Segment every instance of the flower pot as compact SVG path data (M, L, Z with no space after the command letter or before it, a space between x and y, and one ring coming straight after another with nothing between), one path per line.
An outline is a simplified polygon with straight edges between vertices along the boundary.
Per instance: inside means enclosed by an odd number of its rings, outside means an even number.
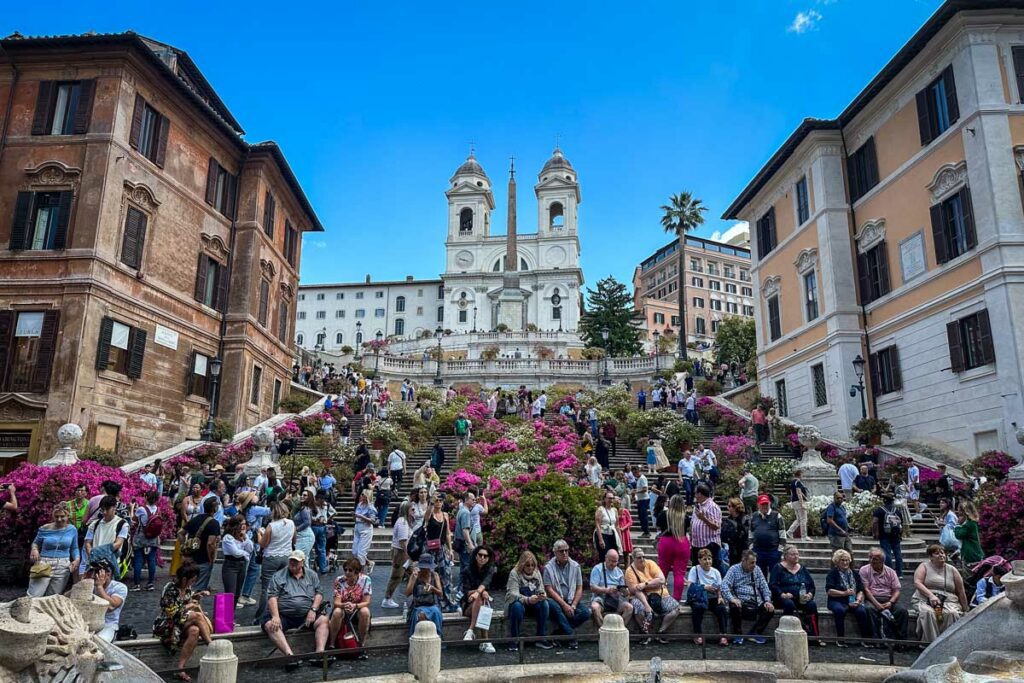
M877 446L881 445L881 435L873 435L867 438L867 442L868 441L867 445L872 446Z
M384 446L384 443L382 439L373 439L371 442L371 448L374 450L382 450Z

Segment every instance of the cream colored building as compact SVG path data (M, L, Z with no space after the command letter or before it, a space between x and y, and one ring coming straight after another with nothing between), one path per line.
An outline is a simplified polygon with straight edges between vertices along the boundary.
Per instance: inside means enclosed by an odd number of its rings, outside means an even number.
M848 393L857 382L853 361L858 354L870 361L865 375L867 411L892 422L895 439L940 442L970 455L995 447L1020 455L1011 424L1024 421L1024 212L1021 189L1024 143L1024 2L946 2L835 120L806 119L735 200L723 217L750 221L757 299L759 383L762 393L778 397L784 413L798 422L814 422L833 435L844 436L861 416L861 399Z

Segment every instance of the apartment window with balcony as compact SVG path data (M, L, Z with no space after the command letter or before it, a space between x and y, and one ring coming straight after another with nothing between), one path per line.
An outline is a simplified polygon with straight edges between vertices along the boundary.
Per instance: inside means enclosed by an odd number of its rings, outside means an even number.
M718 264L709 262L707 265L707 271L709 275L718 276L720 275L720 270L719 272Z
M705 306L704 299L699 297L694 297L692 301L695 308L704 308Z
M786 383L784 379L775 381L776 400L778 411L778 415L781 417L788 417L788 405L786 387Z
M942 202L931 207L931 220L937 263L941 265L966 253L977 246L977 241L970 190L965 186L958 192Z
M745 316L754 317L754 306L744 305L742 307L742 314Z
M726 312L732 314L738 314L739 310L738 309L738 304L731 302L726 302Z
M170 124L169 119L161 114L140 95L136 95L129 137L129 145L162 169L166 155L166 150Z
M690 270L694 272L704 272L700 261L696 259L690 259Z
M850 155L847 160L847 172L851 201L855 202L879 183L879 175L875 145L873 137L871 137L857 150Z
M735 278L735 271L732 265L723 265L723 276L727 278Z
M777 238L774 206L768 210L768 212L756 221L756 233L758 244L758 258L763 260L777 245Z
M699 288L704 288L704 283L703 278L697 277L691 277L691 286Z
M902 380L898 349L894 344L869 355L869 367L871 386L874 395L878 396L896 392L902 390Z
M795 190L797 207L797 224L800 225L804 224L810 218L809 200L807 179L805 175L797 182Z
M824 365L820 363L811 367L813 393L814 399L814 404L816 408L825 407L828 403L827 388L825 378L825 372Z
M336 319L340 319L345 318L345 311L343 310L336 310Z
M950 353L951 369L958 373L995 362L994 347L988 311L983 310L947 324L947 335Z
M16 200L9 247L10 251L27 250L64 250L71 211L73 191L61 192L18 192Z
M722 311L722 301L717 299L710 299L710 306L711 310Z
M88 132L95 88L95 80L85 81L40 81L32 127L32 135L62 135L83 134Z
M951 64L939 76L916 95L916 99L921 146L927 145L960 119L953 69Z
M714 280L709 280L709 289L713 291L721 291L721 282ZM710 267L709 270L710 272Z
M705 319L699 316L695 318L695 324L696 334L701 335L706 334L706 328Z
M886 244L884 240L858 256L858 275L861 298L863 304L868 304L890 292L890 284Z
M767 302L769 321L769 334L771 342L777 340L781 337L781 321L779 301L778 295L769 298Z
M725 283L725 289L726 293L733 294L737 294L737 288L735 284L729 283Z
M751 277L749 271L744 269L740 269L740 275L739 280L746 282L752 282Z
M657 313L657 312L653 314L653 320L655 325L660 325L665 323L665 315L662 313Z
M326 311L316 311L316 319L321 320L326 318Z
M15 392L46 393L48 388L53 362L56 351L60 312L56 310L44 311L6 311L0 311L0 390Z
M813 269L803 276L803 280L805 296L805 313L807 322L815 320L819 314L816 274Z
M748 287L742 287L741 290L741 295L747 297L751 297L753 296L752 292L752 288Z

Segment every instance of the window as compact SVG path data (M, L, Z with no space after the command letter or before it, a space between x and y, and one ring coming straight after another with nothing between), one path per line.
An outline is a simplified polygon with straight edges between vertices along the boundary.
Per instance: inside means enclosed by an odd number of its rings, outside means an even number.
M931 222L937 262L940 265L960 256L976 247L977 241L970 190L966 187L944 201L931 207Z
M250 398L249 403L257 406L259 405L260 391L260 387L262 376L262 369L260 366L254 365L252 369Z
M732 314L738 314L738 304L731 302L726 302L726 312Z
M374 312L375 317L379 318L383 318L385 315L385 309L381 308L376 308Z
M404 319L400 318L396 318L394 322L394 334L397 336L404 336Z
M268 190L265 195L263 222L263 228L266 235L272 239L274 236L274 228L276 205L276 201L271 193Z
M742 305L742 315L747 316L753 317L754 313L754 307L750 305Z
M395 308L396 312L404 312L406 309L406 300L404 296L397 296L395 302Z
M227 291L227 280L225 267L205 253L200 253L198 262L195 295L195 299L206 306L223 312L226 307Z
M300 301L304 301L305 299L305 294L303 293L298 295L298 300Z
M364 298L364 292L358 292L355 294L355 298L360 300Z
M321 349L323 349L325 345L326 339L326 332L319 332L316 337L316 346Z
M898 350L895 345L880 350L869 356L869 367L871 387L875 397L899 391L903 388Z
M767 300L769 319L769 334L771 342L777 340L781 337L781 321L779 303L779 296L772 296Z
M162 169L164 164L170 124L169 119L158 112L140 95L136 94L135 102L129 137L129 145Z
M275 379L273 387L273 400L272 409L276 411L278 406L280 402L282 389L282 383L280 379Z
M13 251L22 250L60 250L65 248L67 230L70 216L73 193L69 191L63 192L18 192L16 201L9 248Z
M437 292L437 298L439 299L443 299L444 297L444 286L442 285L438 285Z
M720 325L720 320L712 320L711 325L711 329L713 334L717 333L719 329Z
M266 328L267 324L269 311L269 296L270 284L266 279L261 279L259 291L258 310L257 318L260 325Z
M653 320L655 324L665 324L665 317L664 313L659 313L655 312L653 316Z
M344 298L344 292L337 292L336 295L336 300L343 300Z
M816 319L819 316L816 274L813 269L803 276L803 280L805 295L805 307L806 321L809 322Z
M205 201L226 217L234 218L235 199L237 180L237 176L231 174L212 157L209 161Z
M384 298L384 292L382 291L376 291L375 294L375 298L380 299Z
M343 333L341 332L337 332L336 334L335 341L335 345L339 346L343 344Z
M717 299L710 299L710 306L711 310L722 311L722 301Z
M306 313L305 311L302 311L298 312L298 319L301 320L305 320L306 318Z
M858 273L860 294L862 303L867 304L887 294L890 290L886 244L884 240L864 253L858 255Z
M707 271L709 275L713 275L717 276L719 273L718 264L709 262L707 265Z
M778 410L778 415L782 417L788 417L788 405L786 391L786 383L784 379L775 381L775 387L776 399Z
M561 320L562 316L562 306L553 306L551 310L551 316L553 320Z
M139 269L141 265L148 219L145 213L130 205L127 209L120 258L121 262L132 268Z
M473 212L471 208L467 207L460 210L459 227L459 232L464 235L472 233L473 229Z
M140 378L142 373L147 334L145 330L134 328L105 316L101 322L97 351L96 369L102 371L107 370L133 378Z
M422 288L418 288L417 291L417 296L422 298L424 290Z
M879 176L876 152L873 137L871 137L856 151L847 158L847 172L851 202L855 202L873 188L879 181Z
M704 288L704 282L702 278L698 277L691 277L691 284L693 287Z
M302 346L304 342L304 335L301 333L299 333L296 338L296 341L297 345Z
M927 145L939 136L960 118L952 64L950 65L933 81L916 95L916 99L921 146Z
M820 363L811 367L813 394L815 407L818 408L828 405L827 391L825 377L824 365Z
M726 293L733 294L737 294L737 288L735 284L729 283L725 283L725 289Z
M32 128L32 135L60 135L83 134L88 132L95 88L95 81L40 81Z
M714 280L709 280L709 289L713 291L721 291L721 282Z
M751 297L752 295L752 288L748 287L742 287L741 290L741 295L747 297Z
M751 277L749 271L742 269L740 271L740 281L751 282Z
M209 371L209 356L193 351L189 371L188 394L203 397L209 397L210 382L208 381Z
M316 311L316 319L320 320L326 318L326 311Z
M288 316L289 307L287 302L283 301L279 303L278 318L278 339L283 342L288 338L289 321Z
M704 299L699 297L694 297L692 301L694 307L699 308L704 308L705 306Z
M735 278L735 272L733 267L729 265L723 265L723 276L729 278Z
M987 310L983 310L947 324L947 333L951 364L953 372L961 372L995 362L995 356L989 318Z
M758 258L762 259L766 256L777 246L777 242L774 207L772 206L764 216L757 220L756 225L756 233L758 244Z
M560 229L564 227L564 209L562 204L558 202L553 202L549 208L549 227L553 229Z
M466 323L468 316L468 312L464 310L458 310L458 323Z
M356 309L355 313L355 317L358 318L364 318L365 316L365 309Z
M705 319L699 316L695 318L696 334L701 335L706 334L706 330Z
M0 390L15 392L43 393L47 391L56 348L60 311L0 311Z
M808 188L806 175L796 183L797 221L797 225L801 225L809 220L810 214Z
M325 294L323 293L319 293L315 296L317 301L321 301L325 300Z
M678 327L680 323L680 318L676 315L672 315L671 318L671 325L675 327Z
M439 323L443 323L444 317L444 306L438 306L437 308L436 321Z
M343 310L336 310L336 319L346 318L345 317L345 311Z
M416 309L416 314L419 315L423 315L423 312L424 310L422 306L418 306Z
M298 246L298 233L286 218L285 225L285 235L284 254L287 261L293 268L297 266Z
M1019 101L1024 103L1024 47L1012 47L1012 55L1014 68L1018 90Z
M700 260L690 258L690 270L697 272L703 272Z

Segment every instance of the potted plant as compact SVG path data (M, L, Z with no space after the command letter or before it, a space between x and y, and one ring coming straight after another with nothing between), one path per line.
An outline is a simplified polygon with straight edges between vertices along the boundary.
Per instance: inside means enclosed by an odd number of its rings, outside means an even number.
M880 445L882 436L892 437L893 435L891 424L883 418L863 418L852 426L851 431L851 438L855 439L858 443L875 446Z
M484 360L494 360L498 357L499 353L499 347L495 346L489 346L481 351L481 358Z

